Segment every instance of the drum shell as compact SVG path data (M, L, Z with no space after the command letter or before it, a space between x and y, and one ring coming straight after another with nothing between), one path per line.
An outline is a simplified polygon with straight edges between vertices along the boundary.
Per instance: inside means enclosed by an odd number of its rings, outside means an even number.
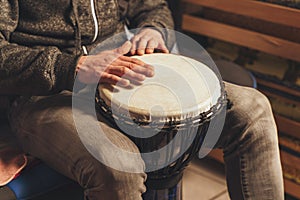
M147 79L141 84L131 84L130 87L122 88L117 85L101 84L96 97L96 105L101 114L106 118L117 128L131 139L138 147L145 162L148 178L146 184L148 188L160 190L159 189L171 188L181 180L182 172L192 158L197 155L207 133L211 119L225 106L225 94L223 84L213 70L206 65L195 60L178 55L162 54L148 55L142 57L135 57L147 63L154 64L156 73L154 77ZM152 132L156 134L148 134Z
M125 132L120 129L120 131L129 137L137 146L142 153L152 152L158 150L171 142L178 134L181 136L178 140L184 141L186 145L189 144L187 148L178 152L178 148L183 148L180 142L165 149L166 150L161 153L169 156L163 158L159 153L150 160L145 158L146 172L148 168L155 168L160 165L159 161L163 162L167 162L175 158L173 162L168 163L165 167L152 171L147 171L147 177L146 187L157 190L174 187L181 179L183 171L188 164L197 154L203 142L210 124L210 120L220 112L225 106L225 94L220 99L219 104L212 107L211 110L197 117L180 121L170 121L163 124L157 122L156 127L159 131L157 134L149 138L134 137ZM130 130L129 133L134 133L133 135L141 134L148 129L153 129L154 127L149 127L148 124L135 122L139 125L138 129L134 128L130 129L133 121L127 120L125 116L119 116L113 115L109 107L99 98L96 105L98 112L111 122L114 126L118 128L118 124L125 124ZM172 150L176 149L176 151Z

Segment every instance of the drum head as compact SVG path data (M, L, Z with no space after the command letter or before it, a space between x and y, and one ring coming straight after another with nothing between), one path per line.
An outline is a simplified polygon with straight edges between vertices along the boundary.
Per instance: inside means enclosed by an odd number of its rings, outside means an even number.
M202 63L190 58L178 55L170 54L148 54L141 56L134 56L139 59L150 65L154 66L155 72L154 76L145 80L142 84L132 84L126 88L119 87L119 85L99 84L99 93L102 100L104 100L105 104L111 107L113 114L127 117L139 122L149 122L156 121L163 122L180 120L193 117L210 110L213 106L217 104L222 93L221 88L220 81L214 72L208 67Z

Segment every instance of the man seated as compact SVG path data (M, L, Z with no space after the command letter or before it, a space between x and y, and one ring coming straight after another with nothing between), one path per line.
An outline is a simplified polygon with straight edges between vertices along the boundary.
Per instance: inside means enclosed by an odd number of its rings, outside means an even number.
M81 142L74 124L72 113L72 91L76 73L83 84L93 84L99 80L107 83L128 85L131 79L141 81L153 74L153 69L145 63L124 55L140 55L153 53L156 48L165 53L170 52L165 42L169 36L160 30L164 28L172 29L173 23L167 4L164 0L124 0L114 1L110 0L96 1L69 0L35 1L5 0L0 2L1 11L0 22L0 92L1 98L10 99L10 106L6 108L8 112L10 125L24 151L40 159L59 172L79 183L84 189L86 198L91 200L95 199L113 199L138 200L146 190L144 183L146 179L146 173L131 173L119 171L106 166L91 156ZM225 83L225 89L231 104L227 111L225 125L218 142L215 148L222 148L224 152L228 189L232 199L283 199L283 184L278 147L277 132L270 105L266 97L254 89L241 87L233 84ZM125 24L132 28L142 28L131 40L114 49L100 52L96 55L86 55L87 51L108 37L121 32ZM109 124L106 119L99 120L102 128L112 142L121 146L128 151L139 153L138 149L133 142ZM120 163L138 169L144 169L144 161L140 158L133 163ZM108 58L112 56L117 59L113 62ZM123 77L124 73L130 74L130 78Z

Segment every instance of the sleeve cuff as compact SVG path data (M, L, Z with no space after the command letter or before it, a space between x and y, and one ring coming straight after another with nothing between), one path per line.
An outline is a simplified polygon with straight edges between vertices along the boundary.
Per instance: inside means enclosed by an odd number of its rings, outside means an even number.
M76 75L75 69L80 56L76 56L68 54L60 54L59 56L58 54L55 70L56 81L55 83L54 90L60 91L63 90L68 90L72 91Z

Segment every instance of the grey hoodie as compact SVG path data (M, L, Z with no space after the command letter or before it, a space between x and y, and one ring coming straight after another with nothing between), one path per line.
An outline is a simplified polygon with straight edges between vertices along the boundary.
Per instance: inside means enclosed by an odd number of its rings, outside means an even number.
M88 48L102 41L107 37L122 31L125 23L131 28L151 27L162 28L173 28L173 22L167 4L164 0L53 0L49 1L43 0L2 0L0 3L1 12L0 19L0 112L2 112L8 107L10 99L17 95L50 95L66 89L72 90L74 79L75 68L78 59L82 53L82 44Z

